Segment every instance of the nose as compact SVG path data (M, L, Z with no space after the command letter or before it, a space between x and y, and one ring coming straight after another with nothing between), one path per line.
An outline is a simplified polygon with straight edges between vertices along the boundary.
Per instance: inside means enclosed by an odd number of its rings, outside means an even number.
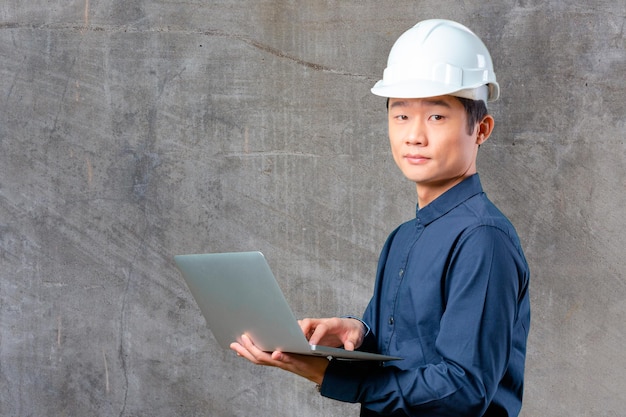
M414 119L411 124L407 128L406 137L405 141L407 145L425 145L427 142L426 136L425 129L422 122L418 119Z

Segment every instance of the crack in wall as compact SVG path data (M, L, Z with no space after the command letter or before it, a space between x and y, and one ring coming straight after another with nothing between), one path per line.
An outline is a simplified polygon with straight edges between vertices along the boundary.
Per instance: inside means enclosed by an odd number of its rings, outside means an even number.
M126 25L120 26L85 24L81 25L73 24L50 24L46 23L36 24L31 24L15 22L7 22L5 23L0 23L0 30L13 29L47 30L58 31L75 31L82 34L88 31L94 32L115 33L164 33L187 34L191 35L196 34L211 37L223 37L237 40L247 44L266 53L282 59L288 60L307 68L317 71L359 78L368 79L373 78L363 74L353 73L333 68L328 66L305 60L247 36L230 33L219 30L211 30L185 29L177 27L168 26L147 28L140 28Z

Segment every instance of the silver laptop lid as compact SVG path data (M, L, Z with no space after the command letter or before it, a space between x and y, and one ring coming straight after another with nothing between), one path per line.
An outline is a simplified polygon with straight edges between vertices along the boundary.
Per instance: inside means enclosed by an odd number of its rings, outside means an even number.
M179 255L174 258L206 320L208 325L219 344L224 348L229 348L230 343L239 340L242 334L249 334L257 346L266 351L280 350L286 352L309 350L309 346L263 254L259 252L239 252L235 253L223 253L188 255Z

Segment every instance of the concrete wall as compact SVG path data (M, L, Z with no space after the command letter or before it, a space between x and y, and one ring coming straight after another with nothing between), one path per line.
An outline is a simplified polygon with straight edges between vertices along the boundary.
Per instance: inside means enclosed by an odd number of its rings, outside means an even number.
M514 0L498 2L464 1L294 1L2 0L0 18L0 416L355 416L358 408L318 397L311 383L273 369L255 367L218 347L171 260L178 253L261 249L267 256L297 316L360 314L370 296L378 253L389 231L414 214L415 191L393 164L388 151L384 100L371 95L369 89L381 75L392 42L415 22L432 16L456 19L475 29L492 51L503 97L492 109L498 123L493 137L480 149L479 168L486 191L518 228L532 269L533 322L529 345L524 416L623 416L626 411L626 354L626 229L624 222L626 199L626 87L625 2L619 1Z

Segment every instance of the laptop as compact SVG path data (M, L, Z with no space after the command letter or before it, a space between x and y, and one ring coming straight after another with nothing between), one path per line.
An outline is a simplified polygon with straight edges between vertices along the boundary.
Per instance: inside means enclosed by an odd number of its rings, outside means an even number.
M221 347L228 349L232 342L241 340L242 334L247 334L260 349L269 352L279 350L283 352L351 360L368 360L383 361L396 360L401 358L378 354L309 344L283 294L262 252L235 252L225 253L178 255L174 257L175 263L182 274L210 329Z

